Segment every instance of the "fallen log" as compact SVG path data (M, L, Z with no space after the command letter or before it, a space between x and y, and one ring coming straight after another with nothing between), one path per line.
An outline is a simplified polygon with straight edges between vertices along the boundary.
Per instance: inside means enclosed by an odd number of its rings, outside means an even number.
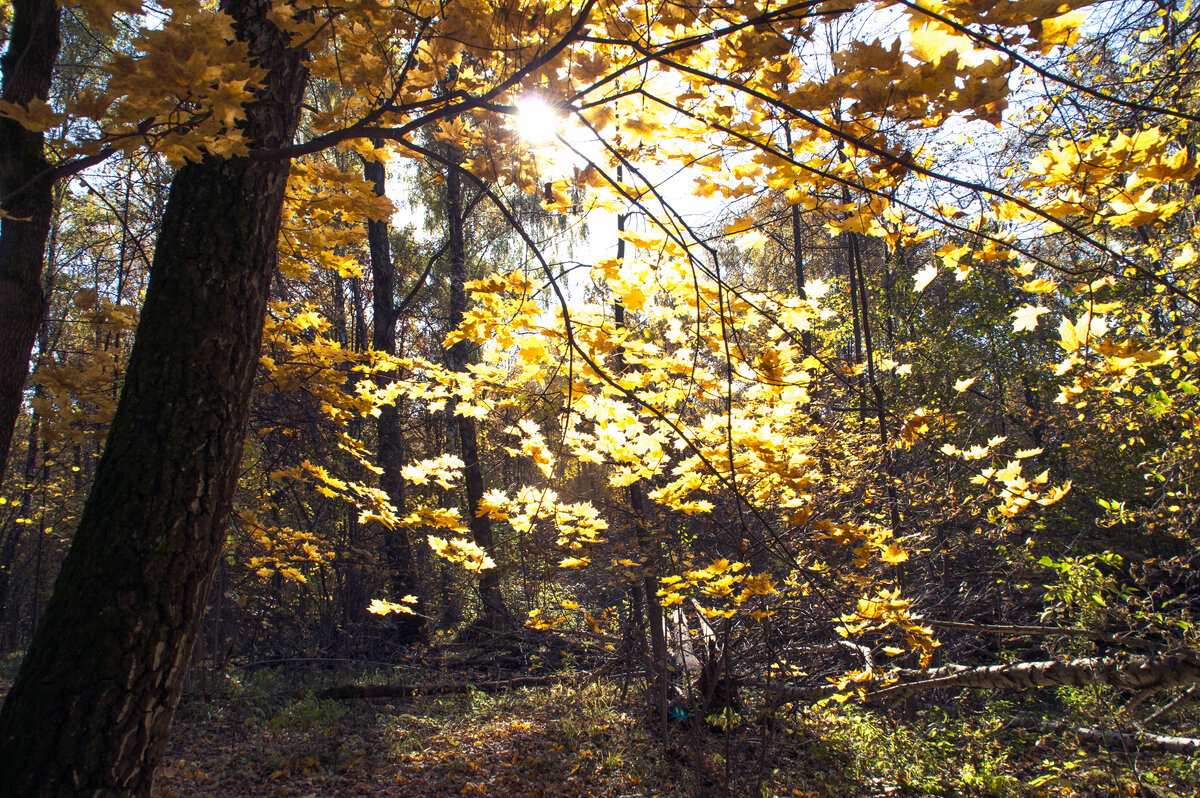
M1200 680L1200 651L1185 650L1134 658L1099 657L1062 661L1039 661L977 667L950 665L925 670L901 669L881 676L893 681L873 690L865 683L867 700L892 700L906 698L920 692L942 688L1001 689L1026 689L1040 687L1105 684L1136 690L1194 684ZM768 683L761 686L791 700L818 700L840 692L834 684L803 688Z
M1063 661L1046 661L975 667L950 665L928 670L901 670L896 675L898 683L870 693L873 697L907 696L927 690L945 687L967 687L975 689L1023 689L1054 686L1078 686L1104 684L1138 690L1150 687L1167 687L1190 684L1200 680L1200 651L1182 651L1134 658L1097 657Z
M1115 633L1065 627L1052 627L1021 625L1001 625L948 621L929 620L923 622L933 627L961 631L1004 636L1039 636L1080 637L1122 649L1147 650L1152 651L1158 648L1154 643L1136 638L1133 632L1125 633Z
M1160 735L1137 731L1118 731L1075 726L1065 723L1047 721L1032 717L1018 716L1009 721L1013 726L1060 734L1073 734L1081 740L1106 747L1130 750L1154 750L1185 754L1194 754L1200 751L1200 739L1192 738Z
M568 676L518 677L505 680L495 680L441 683L422 685L400 684L370 685L340 685L320 690L315 694L319 698L345 700L378 698L408 698L427 695L440 695L466 693L475 690L487 693L499 692L503 690L552 685L572 681L579 677L572 675Z

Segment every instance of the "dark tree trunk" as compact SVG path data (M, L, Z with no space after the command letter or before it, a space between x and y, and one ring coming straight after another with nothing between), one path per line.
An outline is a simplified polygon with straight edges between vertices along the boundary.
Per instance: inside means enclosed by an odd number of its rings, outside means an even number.
M666 632L662 607L658 600L658 546L647 533L647 522L645 488L642 481L638 480L628 486L628 497L633 520L632 538L644 559L644 573L640 584L631 585L631 604L640 611L644 603L649 640L647 671L647 688L653 705L657 707L661 726L665 733L668 715L668 673ZM617 260L624 260L626 240L619 235L625 230L627 214L617 216ZM618 377L623 376L628 368L623 345L614 350L614 362ZM626 327L625 306L618 300L613 306L615 325L620 330ZM618 165L618 181L623 180L623 167Z
M0 583L0 623L2 623L9 598L12 573L15 567L18 546L27 526L16 521L29 518L32 504L34 483L36 478L39 447L39 431L40 421L36 413L30 425L19 508L11 517L11 521L0 535ZM0 650L9 650L9 646L16 646L15 634L12 641L5 641L0 633ZM14 606L12 613L15 619L19 614ZM12 628L17 629L15 621Z
M470 416L455 416L451 413L451 423L456 423L461 455L464 465L464 486L466 495L468 520L474 542L490 555L494 554L494 538L490 517L477 515L484 492L476 420ZM453 330L461 324L466 310L466 276L463 207L461 195L461 179L456 169L450 168L446 179L450 278L450 326ZM504 631L512 626L512 619L504 603L500 588L499 567L482 571L478 588L484 611L482 622L485 628ZM447 352L448 367L453 371L465 371L470 343L460 339Z
M862 311L862 329L867 369L867 375L878 420L880 445L882 451L884 475L887 481L886 489L889 502L889 516L893 533L899 531L900 519L897 496L895 488L895 477L887 424L885 400L875 372L873 343L868 311L868 299L865 276L862 266L862 253L854 233L849 233L852 237L850 241L853 254L852 265L856 272L860 306Z
M74 540L24 662L0 714L0 783L10 796L149 796L155 765L161 757L228 524L276 249L289 162L210 158L181 168L172 184L121 399ZM258 100L247 107L246 137L254 146L269 148L289 144L294 134L307 75L298 52L288 50L288 37L266 18L272 6L265 0L231 0L224 6L255 59L269 71Z
M793 242L793 266L797 295L802 300L807 300L802 235L801 211L798 204L792 204L790 208L791 227ZM812 332L807 330L802 333L802 343L806 354L812 354ZM784 127L785 139L788 153L792 152L792 138L789 125L785 122Z
M373 325L372 348L389 355L396 355L395 271L391 256L387 220L367 221L367 232L373 287ZM397 404L388 404L381 407L377 422L378 451L381 487L401 515L405 513L405 483L401 473L403 462L403 440L400 428L400 416ZM419 588L410 541L404 528L385 527L383 532L385 552L389 566L391 586L396 601L410 593L422 598L424 592ZM386 168L380 161L364 160L364 177L372 183L376 196L385 197ZM422 623L418 616L399 616L397 633L402 640L419 636ZM388 372L376 375L376 382L382 389L392 378ZM382 141L376 141L376 147L382 146Z
M41 278L45 248L52 215L52 182L48 179L43 134L27 130L8 117L0 117L0 208L5 214L0 220L0 332L0 479L3 479L16 420L20 410L32 347L46 307ZM3 74L0 99L25 106L33 99L46 101L60 44L58 4L53 0L14 0L11 37L0 64Z

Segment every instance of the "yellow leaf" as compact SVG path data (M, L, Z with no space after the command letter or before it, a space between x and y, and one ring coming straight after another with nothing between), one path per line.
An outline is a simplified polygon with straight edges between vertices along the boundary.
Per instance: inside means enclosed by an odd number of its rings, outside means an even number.
M1059 327L1060 341L1060 346L1068 353L1077 351L1083 344L1085 339L1081 340L1076 331L1076 326L1064 317Z
M907 551L897 543L891 542L879 556L884 562L894 564L906 561L910 558Z
M620 269L623 263L622 259L616 258L609 258L597 262L594 267L599 269L605 278L612 280L617 280L620 276Z
M492 568L495 564L482 548L473 542L463 538L446 539L429 536L428 541L430 545L438 555L446 559L460 564L469 571L476 572Z
M754 215L748 215L739 218L724 228L725 235L732 235L744 232L753 228L759 223Z
M0 100L0 116L11 118L23 127L34 132L43 132L66 119L65 115L55 112L47 102L38 98L32 98L26 107L17 103Z
M914 292L922 292L938 274L937 266L931 263L915 275Z
M1038 503L1044 506L1048 506L1055 503L1065 496L1070 491L1072 484L1069 480L1062 485L1054 488L1042 498L1038 500Z
M1013 328L1014 331L1030 330L1036 329L1038 322L1038 317L1043 314L1049 312L1049 308L1025 304L1020 308L1010 314L1014 317Z
M387 615L392 613L403 614L415 614L412 608L404 604L378 599L373 599L367 610L368 612L379 615ZM406 596L403 601L411 603L415 603L417 599L413 596Z
M1071 45L1078 39L1078 29L1083 23L1087 15L1087 10L1080 9L1053 18L1037 21L1030 24L1030 34L1041 43L1041 52L1046 53L1057 44Z
M1044 278L1040 278L1021 284L1020 289L1025 292L1039 294L1051 293L1057 289L1057 283L1052 280Z
M1158 202L1153 198L1154 186L1149 186L1137 195L1127 195L1128 199L1120 197L1114 199L1108 204L1114 215L1107 217L1106 221L1112 225L1137 227L1168 218L1178 212L1183 204L1177 200Z
M927 411L923 408L917 408L904 423L899 432L901 439L910 443L914 441L924 432L928 430L928 418Z
M929 21L912 28L911 33L912 52L918 59L935 65L944 56L951 53L969 52L974 49L972 39L959 34L949 27L934 21Z
M639 286L632 286L619 294L623 305L627 308L634 311L640 311L644 306L646 299L646 295Z

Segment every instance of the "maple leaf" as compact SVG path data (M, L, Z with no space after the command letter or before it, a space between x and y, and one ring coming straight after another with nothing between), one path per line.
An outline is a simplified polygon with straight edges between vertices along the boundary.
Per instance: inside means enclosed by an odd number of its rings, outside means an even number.
M1178 212L1182 207L1182 202L1175 200L1160 202L1153 198L1155 187L1151 185L1138 194L1118 197L1110 201L1109 206L1114 213L1105 220L1112 225L1137 227L1166 219Z
M663 126L653 119L644 117L624 119L620 125L622 132L627 136L626 140L629 145L634 147L654 143L663 130Z
M937 266L931 263L915 275L914 292L922 292L938 274Z
M411 605L417 603L417 597L410 595L403 598L401 603L378 599L373 599L371 603L367 608L368 612L379 615L385 615L393 613L411 615L416 613Z
M915 16L911 32L912 53L919 59L932 64L941 61L946 55L969 52L974 49L973 41L968 37L937 21L927 21L917 25ZM950 66L957 66L957 56Z
M0 100L0 117L7 117L14 120L23 127L34 132L43 132L65 120L67 116L54 111L52 107L45 101L35 97L25 106L8 101Z
M880 559L884 562L891 564L896 564L909 560L909 553L897 543L891 542L880 554Z
M923 408L917 408L906 420L899 431L899 435L902 440L911 443L918 439L920 435L928 430L928 423L929 419L927 411Z
M1066 352L1073 353L1086 344L1089 340L1103 335L1106 328L1106 322L1102 316L1093 316L1089 311L1085 311L1080 317L1078 322L1073 324L1068 318L1064 317L1059 327L1060 345Z
M1040 51L1045 54L1058 45L1067 44L1072 44L1078 39L1079 30L1086 18L1088 12L1082 8L1065 14L1047 19L1037 20L1031 22L1029 27L1031 36L1038 41Z
M432 549L440 556L447 560L461 564L468 571L477 572L495 567L495 563L487 553L475 543L464 538L447 539L429 536L428 541Z
M1012 311L1010 315L1014 316L1013 329L1016 333L1023 330L1031 331L1036 329L1040 315L1049 312L1048 308L1038 306L1034 306L1027 303L1016 311Z
M1021 290L1027 293L1032 293L1041 294L1054 292L1058 287L1056 282L1052 280L1043 278L1039 278L1025 283L1020 286Z

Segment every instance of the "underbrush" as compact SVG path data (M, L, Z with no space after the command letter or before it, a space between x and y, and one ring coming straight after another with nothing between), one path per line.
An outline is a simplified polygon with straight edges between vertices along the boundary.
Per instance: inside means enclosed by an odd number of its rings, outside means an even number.
M217 695L188 697L182 704L155 793L161 798L207 795L374 795L397 796L488 795L597 796L941 796L1149 796L1179 798L1200 794L1200 757L1094 748L1067 734L1018 727L1015 717L1034 717L1085 722L1085 713L1114 704L1114 697L1072 690L1049 695L998 694L990 698L965 693L916 710L908 720L871 708L831 703L815 707L786 707L769 717L748 705L724 733L700 724L670 724L665 740L637 687L614 681L574 687L561 685L487 694L473 690L459 694L340 702L317 697L320 687L348 680L377 683L401 676L377 671L351 674L283 674L265 671L225 681ZM1176 725L1194 723L1194 713L1175 717Z

